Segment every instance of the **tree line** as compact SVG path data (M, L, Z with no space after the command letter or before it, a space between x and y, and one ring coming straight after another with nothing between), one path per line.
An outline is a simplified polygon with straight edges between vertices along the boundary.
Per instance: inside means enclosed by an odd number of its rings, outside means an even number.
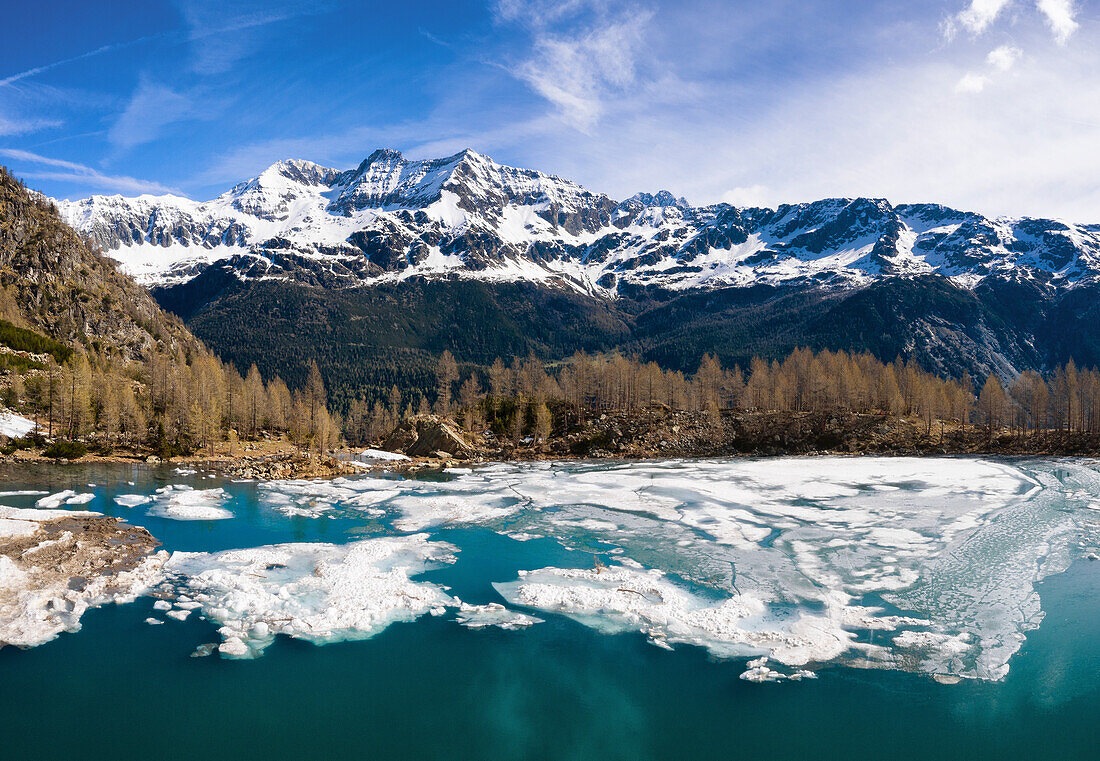
M1006 427L1021 435L1055 430L1100 433L1100 372L1067 363L1046 377L1032 371L1023 372L1006 385L991 375L977 388L968 376L949 380L925 371L913 361L882 362L871 354L797 349L782 360L753 359L748 367L725 367L712 355L705 355L694 373L688 374L617 354L579 354L550 364L533 357L497 360L490 366L460 366L446 350L437 363L434 395L392 386L383 398L353 400L343 418L330 411L328 390L315 362L310 364L306 382L293 392L279 376L263 379L254 364L244 375L207 352L192 356L152 351L145 362L120 363L78 350L60 364L50 356L27 372L9 372L2 402L37 420L45 437L87 441L107 450L117 446L146 447L166 455L212 449L217 442L282 434L303 448L324 452L344 441L358 446L383 439L404 418L431 412L454 418L470 431L493 429L497 434L545 439L555 430L606 412L628 412L656 405L676 410L758 412L843 412L919 418L928 433L938 420L985 427L989 435Z
M1048 380L1034 371L1023 372L1006 386L991 375L977 388L969 376L947 380L924 370L914 361L883 362L871 354L798 348L782 360L753 359L748 367L725 367L712 355L705 355L693 375L664 369L657 364L615 354L603 355L576 354L560 362L545 363L531 356L506 363L499 358L488 368L473 366L462 371L450 353L444 351L436 369L437 383L433 399L417 391L410 398L394 385L386 398L353 401L347 413L345 433L349 442L360 444L381 439L404 417L429 411L454 417L471 431L491 428L498 433L545 438L555 426L583 422L587 416L609 412L628 412L654 405L694 411L874 413L892 417L918 417L929 434L937 420L986 427L990 436L1004 426L1023 433L1054 429L1100 433L1100 371L1078 369L1072 361L1054 371Z
M257 439L264 435L284 435L301 447L323 452L335 446L340 438L340 421L328 411L326 387L315 363L311 365L305 385L293 393L279 376L264 380L254 365L243 375L208 352L189 356L152 350L145 362L119 362L78 350L60 364L50 356L24 373L10 373L3 393L5 405L39 422L37 436L89 442L105 452L119 446L147 448L166 456L213 449L216 442L237 439Z

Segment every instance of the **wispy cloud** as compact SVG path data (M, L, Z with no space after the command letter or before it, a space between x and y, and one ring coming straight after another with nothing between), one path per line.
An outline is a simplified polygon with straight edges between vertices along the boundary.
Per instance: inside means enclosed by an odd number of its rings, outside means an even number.
M51 119L11 119L0 116L0 136L13 136L34 133L42 130L59 126L63 123L59 120Z
M519 74L534 90L556 106L564 120L582 132L589 132L603 114L605 98L611 93L631 85L635 80L634 57L642 37L641 32L649 16L641 16L614 24L578 37L544 37L536 41L536 56L520 66Z
M1079 25L1075 19L1077 11L1073 0L1037 0L1037 6L1046 18L1047 23L1059 44L1065 44L1073 33L1077 30Z
M523 3L507 0L497 5L498 20L524 25L533 37L533 55L509 70L554 106L564 122L581 132L589 133L604 114L606 101L637 82L637 59L652 12L632 6L613 13L604 2L575 0L563 3ZM550 22L587 11L593 17L589 23L577 25L571 30L553 31Z
M335 6L331 0L274 0L267 2L252 0L177 0L176 4L189 29L194 58L193 68L201 74L217 74L230 70L237 61L254 52L262 43L253 32L260 28L297 18L330 12Z
M124 42L108 44L75 56L70 57L28 69L0 79L0 86L9 86L19 81L56 68L106 53L126 48L145 42L163 37L165 34L156 34L141 37Z
M110 142L120 148L127 149L156 139L165 126L192 116L196 113L190 98L165 86L151 81L143 77L126 108L108 132Z
M0 149L0 155L14 161L46 167L51 167L54 171L33 170L19 172L24 178L69 182L86 187L110 190L127 193L165 193L172 192L170 188L155 182L146 181L127 176L113 175L106 175L91 167L79 163L44 156L28 151L16 149Z

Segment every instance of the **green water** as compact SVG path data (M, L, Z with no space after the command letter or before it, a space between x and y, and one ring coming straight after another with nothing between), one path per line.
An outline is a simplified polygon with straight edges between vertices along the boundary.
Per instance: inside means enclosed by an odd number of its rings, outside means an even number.
M670 652L651 646L640 633L606 635L562 616L540 613L546 622L521 631L466 629L440 617L393 625L369 640L317 646L281 637L255 661L189 657L196 643L216 641L215 626L197 617L155 627L142 622L153 613L150 598L86 613L82 630L31 650L0 649L0 759L279 758L476 759L1098 759L1100 751L1100 563L1081 560L1039 584L1045 619L1014 657L1006 679L943 685L917 674L826 665L815 680L760 685L742 681L743 661L713 659L701 648L681 646ZM113 506L114 494L145 493L159 485L189 481L165 469L92 467L82 470L7 471L3 489L31 487L51 491L94 482L97 499L86 508L124 515L149 528L171 550L213 550L281 541L346 541L378 531L360 518L286 518L259 505L256 485L194 480L195 484L224 486L234 495L232 521L184 522L153 518ZM513 578L517 569L588 563L549 539L520 543L478 526L435 532L461 548L459 563L423 577L443 581L471 603L498 600L489 581ZM24 507L35 499L7 497L3 503Z

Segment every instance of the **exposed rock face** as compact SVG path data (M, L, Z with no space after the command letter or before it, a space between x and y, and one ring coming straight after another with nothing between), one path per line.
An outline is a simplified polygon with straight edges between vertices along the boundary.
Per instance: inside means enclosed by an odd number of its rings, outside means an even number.
M6 318L71 346L82 343L118 358L144 360L153 347L192 354L201 350L199 344L177 319L164 313L146 291L117 270L115 261L94 252L80 236L60 219L52 202L28 191L0 166L0 310Z
M459 429L453 422L435 415L426 415L403 421L386 440L382 448L390 451L401 452L412 457L436 457L447 455L463 459L473 454L474 449Z

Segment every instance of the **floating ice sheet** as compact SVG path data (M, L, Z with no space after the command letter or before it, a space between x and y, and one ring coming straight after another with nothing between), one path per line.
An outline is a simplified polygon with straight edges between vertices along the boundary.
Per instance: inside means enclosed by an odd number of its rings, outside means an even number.
M507 630L523 629L538 623L543 623L542 619L512 610L498 603L491 603L480 605L471 605L458 601L459 605L455 620L459 623L473 629L483 628L493 626Z
M368 539L344 545L317 543L294 543L212 553L174 553L165 568L174 578L175 589L200 605L203 616L221 626L219 652L227 657L248 658L257 656L280 634L317 643L368 638L397 621L411 621L439 606L451 605L453 601L438 585L409 578L439 563L452 562L454 547L445 543L429 541L426 534Z
M660 570L688 590L700 588L723 599L754 600L794 618L825 612L836 636L858 644L860 630L889 628L888 618L941 636L908 639L871 656L854 646L843 657L883 666L899 666L949 675L999 679L1028 631L1042 618L1033 582L1065 566L1065 550L1076 527L1074 513L1053 509L1071 493L1081 492L1075 504L1088 509L1100 495L1095 473L1079 464L1018 466L991 460L956 458L821 457L754 460L677 461L605 464L500 464L453 472L448 479L430 482L365 476L328 482L273 482L263 485L268 502L285 513L315 517L342 511L383 518L397 531L422 531L450 525L478 524L515 538L551 537L573 550L616 556L622 566L636 565ZM875 611L885 603L894 605L902 615L882 616Z
M223 520L233 518L233 513L221 506L228 500L228 494L221 488L198 490L186 485L169 485L156 490L153 506L147 511L149 515L177 520Z
M94 494L87 493L79 494L72 490L64 490L64 491L48 495L37 500L35 506L39 508L50 509L56 508L63 504L84 504L90 501L94 498Z
M190 609L221 626L221 654L243 658L259 654L278 632L316 642L371 636L390 622L453 609L456 621L467 626L525 626L538 610L565 614L604 631L640 630L659 646L693 643L720 657L753 657L744 674L750 680L798 679L823 662L913 670L947 679L1004 677L1011 657L1044 614L1034 583L1067 567L1100 499L1100 475L1081 461L1004 462L961 458L823 458L752 460L501 464L456 470L434 481L364 475L334 480L262 481L257 488L266 506L295 518L364 517L391 536L343 545L290 544L211 554L179 554L164 613L183 618ZM528 549L535 558L555 541L587 569L546 567L497 586L513 606L461 604L438 586L411 578L454 550L421 532L462 525L482 527L518 541L541 538ZM153 494L150 514L181 519L231 518L225 491L172 486ZM0 510L0 532L16 536L33 517ZM64 492L46 496L42 504L62 507L79 494ZM118 504L138 503L142 495L120 495ZM528 565L569 565L556 559ZM592 554L611 565L592 564Z
M603 467L532 467L511 490L527 497L525 509L511 519L505 532L550 535L577 548L618 557L620 564L604 571L545 568L498 587L513 603L562 612L599 628L641 630L659 644L691 641L717 654L759 651L787 667L836 660L859 665L917 670L942 676L998 679L1007 673L1009 659L1042 617L1035 582L1066 567L1074 537L1079 534L1080 512L1065 509L1066 493L1082 492L1076 507L1086 507L1100 492L1100 476L1075 463L1021 467L993 461L946 458L811 458L747 461L642 463ZM862 631L903 629L893 641L879 637L877 647L865 646ZM743 606L764 605L764 609L748 617ZM655 576L638 575L647 566ZM774 669L762 666L756 677Z

